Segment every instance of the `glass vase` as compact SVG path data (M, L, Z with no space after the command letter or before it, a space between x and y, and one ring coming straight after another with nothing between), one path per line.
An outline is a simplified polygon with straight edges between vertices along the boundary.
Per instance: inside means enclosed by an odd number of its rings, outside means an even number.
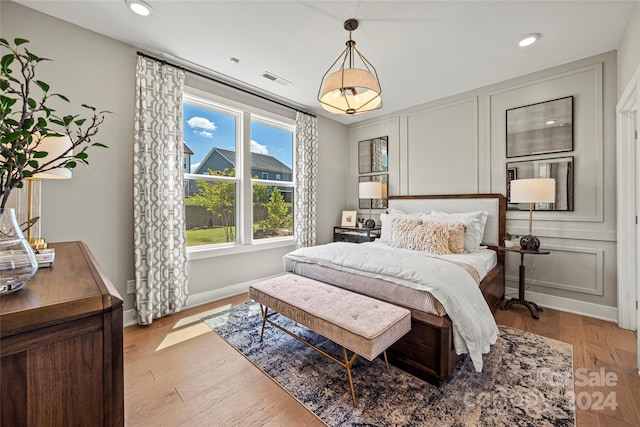
M16 219L16 216L13 208L0 209L0 295L16 291L22 288L35 274L38 268L38 262L34 251L25 238Z

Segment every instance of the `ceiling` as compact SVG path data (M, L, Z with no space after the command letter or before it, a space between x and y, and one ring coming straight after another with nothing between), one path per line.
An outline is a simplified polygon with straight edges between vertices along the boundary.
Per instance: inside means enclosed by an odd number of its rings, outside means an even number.
M131 12L122 0L90 1L15 1L20 4L124 42L147 52L201 71L206 69L220 77L237 81L312 113L329 117L342 123L348 124L611 50L617 49L630 12L636 2L630 1L240 1L192 1L146 0L154 9L149 17L141 17ZM322 76L344 48L349 35L342 23L349 18L359 18L360 26L352 35L359 49L377 69L382 87L383 108L376 111L354 116L338 116L322 111L316 98ZM540 41L526 48L517 47L517 40L528 33L542 33ZM285 86L262 77L266 70L292 83Z

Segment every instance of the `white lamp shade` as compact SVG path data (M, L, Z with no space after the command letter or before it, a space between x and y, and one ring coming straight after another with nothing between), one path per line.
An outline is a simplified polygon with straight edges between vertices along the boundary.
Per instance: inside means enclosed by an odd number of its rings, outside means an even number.
M510 203L555 203L555 179L543 178L534 178L532 179L522 179L512 180L510 183Z
M383 183L379 182L372 181L368 182L359 182L359 199L378 199L383 197Z
M70 151L73 145L71 139L66 135L61 136L46 136L40 140L38 147L38 151L42 151L47 152L47 156L37 160L41 165L50 162L51 160L64 155ZM62 166L69 159L61 159L57 162L51 164L51 166L61 166L47 171L35 174L32 178L39 179L68 179L72 177L72 170Z
M322 106L326 111L337 114L343 114L349 110L353 110L357 113L365 112L377 109L381 106L380 88L374 76L367 70L356 68L351 68L338 71L328 76L325 83L322 88L320 96L320 101Z

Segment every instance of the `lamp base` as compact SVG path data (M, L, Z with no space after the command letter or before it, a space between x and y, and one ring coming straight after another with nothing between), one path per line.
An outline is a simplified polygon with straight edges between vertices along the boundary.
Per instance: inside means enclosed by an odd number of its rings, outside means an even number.
M533 250L538 250L540 246L540 242L538 238L532 235L527 235L520 238L520 245L522 249Z
M374 220L373 219L369 219L365 221L365 228L370 229L371 229L375 228L376 224Z

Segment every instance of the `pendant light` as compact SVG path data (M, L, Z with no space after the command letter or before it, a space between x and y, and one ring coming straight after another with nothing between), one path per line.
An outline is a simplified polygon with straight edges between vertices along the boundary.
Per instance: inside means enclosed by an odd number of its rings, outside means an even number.
M374 110L382 107L381 90L379 79L375 68L355 47L356 43L351 38L351 32L357 29L359 24L358 19L349 19L343 23L345 30L349 31L349 39L346 43L346 48L334 62L323 76L318 94L318 99L324 109L331 113L352 115ZM336 64L340 64L337 71L333 71Z

